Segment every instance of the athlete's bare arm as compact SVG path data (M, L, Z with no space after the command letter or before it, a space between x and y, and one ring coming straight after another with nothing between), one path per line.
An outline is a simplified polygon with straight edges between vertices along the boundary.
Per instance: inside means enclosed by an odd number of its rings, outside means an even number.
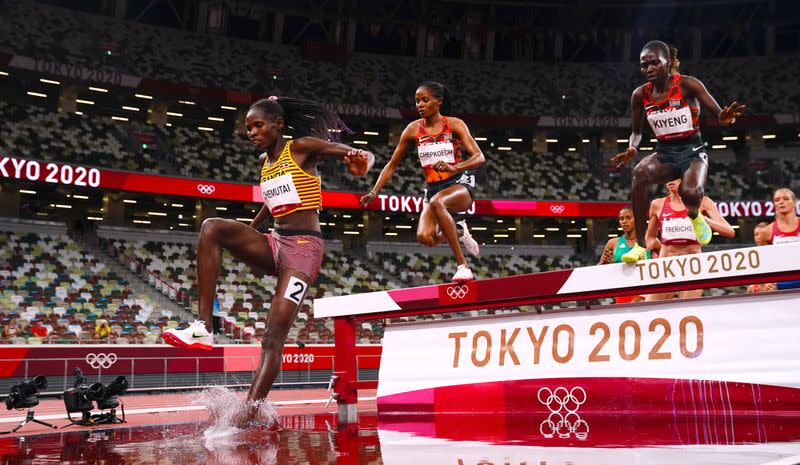
M367 206L376 196L377 194L392 177L400 161L405 157L410 143L412 143L415 137L419 123L416 121L411 123L405 128L395 149L389 161L381 171L377 180L371 192L360 198L360 203L362 208Z
M631 125L632 131L629 140L629 147L624 151L611 158L610 162L612 166L621 167L628 164L636 154L641 143L642 137L642 129L644 120L643 103L643 98L644 86L640 86L633 91L631 98Z
M684 96L697 98L703 106L717 116L720 123L724 125L729 125L735 122L736 117L741 116L742 112L746 109L746 105L740 104L735 101L722 109L713 96L711 96L704 84L698 78L683 75L681 78L681 85L682 91L685 91Z
M773 239L773 235L774 221L760 230L759 235L759 242L763 244L771 244Z
M703 213L708 223L712 230L718 232L722 237L733 238L735 235L735 231L727 221L720 213L715 203L709 197L704 197L701 202L700 209Z
M250 224L250 227L257 229L261 226L266 219L270 216L270 212L268 206L264 203ZM259 170L261 170L269 157L266 151L259 156Z
M607 241L600 259L597 265L602 265L611 263L613 258L614 249L616 248L619 238L612 238Z
M660 225L659 213L663 207L664 199L660 198L652 201L650 205L648 226L645 238L646 248L649 250L660 250L661 244L658 238L658 233Z
M344 144L330 142L314 137L302 137L292 142L292 153L297 163L305 168L311 161L316 162L316 157L330 157L342 160L345 162L348 172L357 176L362 176L371 168L374 163L374 155L370 152L363 150L354 148Z
M460 118L450 117L449 122L454 135L462 141L464 148L468 155L460 162L453 165L448 165L453 167L453 172L458 172L468 170L472 170L485 164L485 157L470 132L466 124ZM446 162L440 162L433 166L438 171L451 171L439 164L446 165Z

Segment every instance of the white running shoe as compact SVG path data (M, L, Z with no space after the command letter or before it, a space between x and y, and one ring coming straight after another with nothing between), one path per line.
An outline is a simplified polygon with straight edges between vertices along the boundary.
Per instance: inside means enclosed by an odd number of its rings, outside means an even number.
M458 265L457 270L453 277L451 281L454 282L459 282L470 281L474 279L473 274L471 270L468 266L464 265Z
M469 253L476 257L478 257L480 253L480 247L477 241L470 235L465 219L456 223L462 227L463 233L459 239L465 247Z
M189 324L187 328L181 330L172 328L165 330L161 336L167 343L175 347L181 348L194 349L212 350L213 346L213 334L208 332L203 321L198 320Z

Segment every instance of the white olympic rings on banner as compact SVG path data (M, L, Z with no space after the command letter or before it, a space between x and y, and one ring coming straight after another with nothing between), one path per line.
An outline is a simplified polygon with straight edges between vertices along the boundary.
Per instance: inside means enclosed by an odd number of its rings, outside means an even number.
M565 205L551 205L550 207L550 211L555 214L559 214L564 213L565 209Z
M552 438L557 435L561 438L568 438L573 435L580 440L584 440L588 437L589 431L588 423L580 417L577 411L581 405L585 403L587 398L585 390L579 386L574 387L570 390L562 386L552 390L546 387L540 388L537 394L537 399L551 411L550 415L540 423L539 431L546 438Z
M197 190L201 193L207 195L213 194L215 191L215 186L213 185L198 184L197 186Z
M114 353L107 354L99 353L101 354L88 353L85 358L86 363L90 365L92 368L97 369L101 368L106 369L111 367L117 360L117 355Z
M577 386L568 391L565 387L558 387L553 391L546 387L540 388L537 395L538 400L552 412L555 413L559 412L563 409L570 413L576 412L580 406L586 401L586 392L582 387ZM559 408L554 408L555 405ZM545 397L542 396L544 392Z
M455 285L448 288L446 292L451 299L455 300L464 298L469 292L469 285Z

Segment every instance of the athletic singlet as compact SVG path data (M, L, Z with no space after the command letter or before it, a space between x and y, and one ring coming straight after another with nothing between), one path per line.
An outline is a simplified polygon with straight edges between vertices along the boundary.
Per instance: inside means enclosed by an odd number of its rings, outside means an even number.
M777 221L774 221L772 228L772 237L771 244L780 244L785 243L800 242L800 221L798 221L798 226L793 231L785 232L780 230Z
M648 82L643 93L643 102L648 122L659 141L668 141L686 138L699 132L699 121L700 107L690 107L683 98L680 85L681 75L677 74L673 76L667 96L661 102L655 102L652 97L652 82Z
M614 250L614 253L612 259L612 263L621 263L622 261L621 257L626 253L632 249L632 247L628 245L624 235L620 235L617 239L617 245ZM649 249L646 253L647 259L651 258Z
M262 195L273 217L281 217L297 211L306 210L321 210L321 181L319 177L308 174L292 159L290 148L292 141L288 141L277 160L270 165L268 159L262 167L260 181Z
M671 206L669 196L667 196L664 201L659 217L660 227L660 240L663 245L694 245L699 244L693 226L689 217L687 207L679 211L674 210Z
M442 116L442 128L439 133L432 135L426 132L424 128L424 119L420 121L416 139L417 150L420 163L424 171L425 178L427 183L432 183L442 181L456 175L461 176L462 173L456 173L440 172L433 169L432 166L439 161L443 161L449 164L454 164L461 161L461 141L455 137L450 127L447 117Z

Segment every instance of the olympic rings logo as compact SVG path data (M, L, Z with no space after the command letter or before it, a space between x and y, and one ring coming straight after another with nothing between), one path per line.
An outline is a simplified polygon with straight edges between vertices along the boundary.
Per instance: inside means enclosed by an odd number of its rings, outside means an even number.
M205 195L209 195L214 193L215 191L215 187L214 185L210 185L198 184L197 186L197 190L201 193Z
M553 438L556 434L560 438L568 438L573 435L580 440L584 440L588 437L589 431L588 423L580 417L577 411L587 398L585 390L578 385L569 390L562 386L552 390L546 387L540 388L537 394L538 401L546 406L551 412L547 418L540 423L539 431L546 438Z
M105 354L101 353L101 354L88 353L85 358L86 363L90 365L92 368L97 369L101 368L106 369L111 367L117 360L117 356L115 353Z
M565 209L565 205L551 205L550 207L550 211L555 214L560 214L564 213Z
M462 299L469 293L469 289L468 285L455 285L448 288L446 292L450 298L454 300L458 299Z

